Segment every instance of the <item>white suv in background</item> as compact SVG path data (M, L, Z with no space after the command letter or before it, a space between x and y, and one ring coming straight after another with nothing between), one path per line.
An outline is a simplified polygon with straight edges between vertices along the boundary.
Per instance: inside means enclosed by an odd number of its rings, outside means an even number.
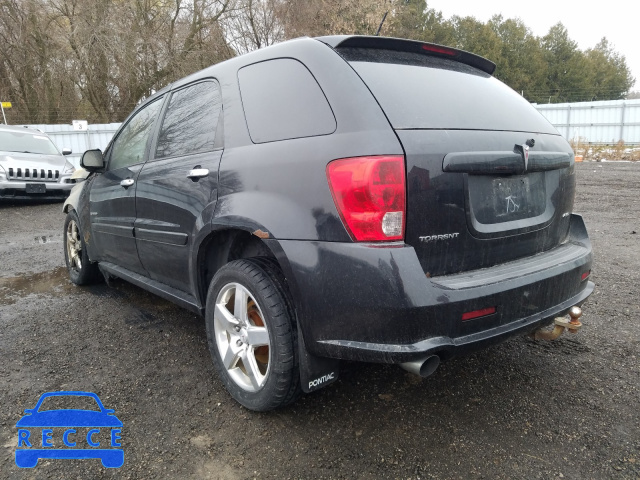
M70 178L76 168L63 156L72 153L70 149L63 149L62 153L45 133L32 128L13 126L0 125L0 199L13 198L30 198L47 199L58 198L62 199L67 197L75 181Z

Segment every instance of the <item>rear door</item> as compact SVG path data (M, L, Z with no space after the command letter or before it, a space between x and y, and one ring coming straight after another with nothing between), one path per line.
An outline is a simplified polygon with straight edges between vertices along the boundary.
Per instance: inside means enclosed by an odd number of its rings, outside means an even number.
M488 267L550 249L560 244L567 235L574 194L573 154L569 145L541 115L521 96L485 72L442 55L360 48L338 49L362 78L382 107L405 150L407 178L407 216L405 241L414 247L427 277Z
M136 213L135 201L136 181L146 157L154 126L162 105L162 98L158 98L134 114L121 129L105 155L107 164L106 171L96 177L92 184L90 195L90 213L93 242L99 260L113 263L140 274L146 274L139 259L134 236L134 224Z
M222 153L222 105L219 83L211 79L177 89L172 92L165 109L150 159L144 166L137 179L135 235L140 260L152 279L192 294L195 288L190 282L190 261L194 237L207 225L217 198L218 168Z

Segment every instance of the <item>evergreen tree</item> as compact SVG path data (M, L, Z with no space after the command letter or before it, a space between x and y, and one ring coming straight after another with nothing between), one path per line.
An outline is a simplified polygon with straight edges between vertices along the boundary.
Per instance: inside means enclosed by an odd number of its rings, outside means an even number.
M549 102L573 102L587 99L591 91L588 68L589 64L584 53L579 50L576 42L570 39L567 29L559 23L551 27L547 35L542 38L543 53L548 66L546 84L544 89L548 92Z
M546 101L544 87L547 75L547 63L543 55L540 39L534 36L528 27L519 19L510 19L504 20L502 16L498 15L491 18L488 24L501 40L501 51L498 57L494 60L497 65L495 76L521 94L530 101L535 102Z
M625 58L614 51L606 38L602 38L600 42L592 49L587 50L586 55L588 63L588 73L589 83L592 90L591 95L593 100L624 99L627 95L635 80L632 76L626 64Z

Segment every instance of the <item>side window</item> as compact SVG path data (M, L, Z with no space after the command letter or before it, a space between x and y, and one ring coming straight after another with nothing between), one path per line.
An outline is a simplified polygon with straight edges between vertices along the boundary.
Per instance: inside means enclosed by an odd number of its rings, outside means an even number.
M206 81L175 91L172 95L160 130L155 154L156 158L170 157L210 151L214 149L216 130L222 107L220 89L217 82Z
M158 114L162 103L161 99L157 99L135 114L121 131L112 146L108 170L113 170L123 168L143 162L147 143L152 132L154 121Z
M330 134L336 130L336 121L326 97L315 79L307 68L299 61L287 58L281 58L254 64L244 67L238 71L238 78L244 111L250 136L254 144L289 139Z

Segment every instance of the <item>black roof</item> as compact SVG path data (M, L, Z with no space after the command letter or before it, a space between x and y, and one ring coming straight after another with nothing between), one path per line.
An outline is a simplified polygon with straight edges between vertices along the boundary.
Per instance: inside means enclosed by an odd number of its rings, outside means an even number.
M334 49L350 47L359 48L374 48L412 52L449 59L475 67L489 74L493 73L496 67L494 63L480 56L464 51L444 46L411 40L376 36L334 35L310 38L302 37L292 39L234 57L202 69L163 87L140 103L131 114L154 99L172 89L177 88L206 77L216 77L225 72L236 72L239 68L252 63L263 61L277 55L287 56L298 53L303 49L307 51L315 42L316 46L321 43Z
M152 96L159 95L176 86L183 85L207 75L215 74L228 69L233 70L239 67L268 58L279 50L278 54L286 53L304 47L304 42L318 41L335 49L346 47L367 48L376 48L412 52L452 59L479 69L489 74L494 72L496 65L492 62L480 56L461 50L440 45L411 40L377 36L336 35L311 38L307 37L300 37L282 42L234 57L196 72L165 87Z

